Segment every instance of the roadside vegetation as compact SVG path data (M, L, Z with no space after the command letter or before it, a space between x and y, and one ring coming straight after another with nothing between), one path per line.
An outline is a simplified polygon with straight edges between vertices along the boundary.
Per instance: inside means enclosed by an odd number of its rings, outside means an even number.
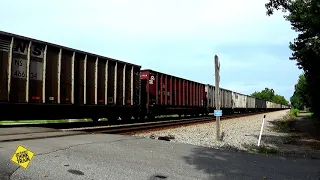
M278 154L279 152L278 150L272 147L270 147L266 145L256 146L258 145L252 144L244 144L243 146L250 152L262 154Z
M286 116L280 119L272 121L269 121L270 125L266 126L267 128L262 136L262 141L264 142L261 146L257 146L257 144L243 144L247 151L254 153L265 154L296 154L312 156L316 155L320 157L320 134L318 130L320 127L319 121L315 121L316 117L312 117L312 113L305 111L301 111L297 109L291 109ZM278 135L273 134L278 132Z
M304 107L310 108L313 116L320 119L320 103L319 105L320 97L320 73L319 69L320 49L320 27L319 29L320 18L319 14L320 8L320 0L270 0L265 4L267 16L271 16L276 11L280 11L287 13L283 18L291 23L292 29L297 32L297 36L289 46L292 51L292 55L289 59L297 62L297 67L305 72L300 75L298 82L295 86L295 91L290 100L293 107L301 110L305 109Z
M60 120L16 120L18 121L8 120L0 121L0 125L4 125L21 124L40 124L57 123L63 123L80 122L92 122L92 120L90 119L62 119Z
M281 120L271 122L273 126L271 128L273 131L278 132L289 133L292 129L295 118L300 114L300 110L296 109L290 109L289 113L287 115L280 119Z
M88 118L90 119L69 119L51 120L15 120L17 121L12 120L8 120L0 121L0 125L4 125L25 124L40 124L57 123L65 123L82 122L93 122L92 119ZM178 115L163 115L161 116L157 116L157 118L163 118L174 117L178 117ZM107 118L102 118L98 121L107 121Z
M298 116L300 112L300 110L298 109L290 109L290 118L294 118Z

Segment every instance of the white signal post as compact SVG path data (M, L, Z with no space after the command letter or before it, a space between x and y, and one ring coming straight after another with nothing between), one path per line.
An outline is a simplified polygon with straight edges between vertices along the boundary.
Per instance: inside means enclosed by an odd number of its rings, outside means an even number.
M261 138L263 130L265 119L266 115L264 115L261 128L258 141L258 146L260 146Z
M220 117L222 114L221 110L220 109L220 90L219 86L220 78L220 65L219 60L217 55L215 55L215 101L216 109L214 113L214 114L216 117L216 137L218 141L221 141L220 136Z

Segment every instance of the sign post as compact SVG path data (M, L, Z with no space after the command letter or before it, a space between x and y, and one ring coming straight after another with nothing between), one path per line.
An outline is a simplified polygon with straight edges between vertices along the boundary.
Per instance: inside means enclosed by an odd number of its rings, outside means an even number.
M219 86L220 78L220 65L217 54L216 56L215 54L215 103L216 109L214 113L214 114L216 117L216 137L219 142L220 140L220 116L222 116L222 111L220 109L220 90Z

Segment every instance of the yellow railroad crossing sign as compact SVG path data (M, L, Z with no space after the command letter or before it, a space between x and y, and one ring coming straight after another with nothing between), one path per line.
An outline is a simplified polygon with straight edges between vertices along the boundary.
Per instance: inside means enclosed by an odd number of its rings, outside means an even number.
M34 155L34 153L26 148L20 145L19 145L16 150L11 159L11 161L12 161L17 164L21 166L26 169L31 161Z

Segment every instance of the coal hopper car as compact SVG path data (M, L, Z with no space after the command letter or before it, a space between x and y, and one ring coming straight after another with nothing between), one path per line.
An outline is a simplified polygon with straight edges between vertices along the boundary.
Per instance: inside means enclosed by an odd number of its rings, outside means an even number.
M204 106L205 92L205 85L200 83L163 73L148 69L144 70L141 70L141 118L147 117L151 119L156 116L177 114L178 115L190 115L195 116L202 115L206 113L206 107Z
M110 120L114 120L118 118L127 119L139 116L140 108L140 66L110 58L65 47L46 42L33 39L5 32L0 31L0 120L37 119L54 119L91 118L96 121L99 118L107 118Z

